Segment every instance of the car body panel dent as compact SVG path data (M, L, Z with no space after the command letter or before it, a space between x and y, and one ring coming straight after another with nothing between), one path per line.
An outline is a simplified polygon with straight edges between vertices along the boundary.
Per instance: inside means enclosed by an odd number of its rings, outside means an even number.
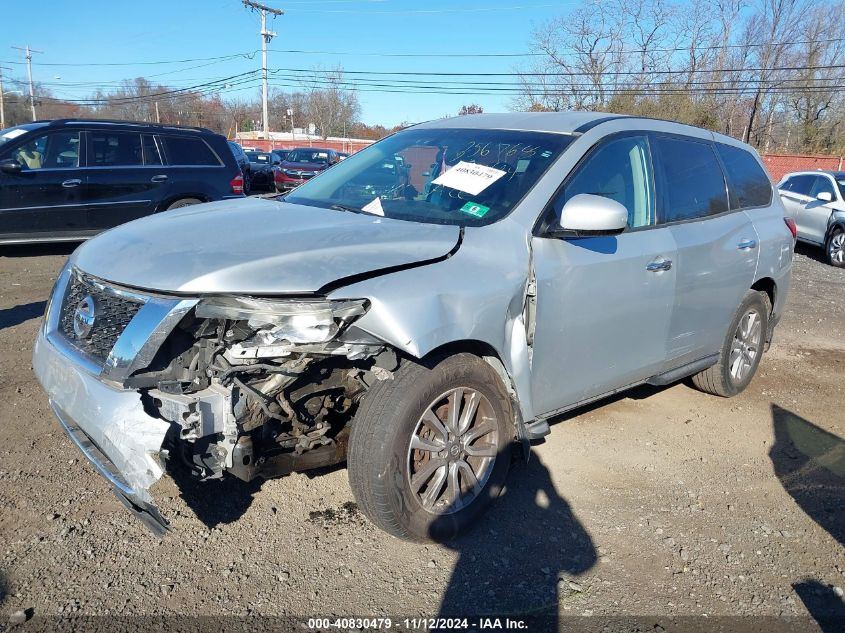
M126 496L147 505L153 503L148 489L165 473L159 454L171 424L163 420L154 418L145 412L138 392L115 389L68 362L46 338L42 330L36 341L33 356L33 367L37 378L50 397L51 405L66 425L70 424L82 431L111 463L94 463L98 470L112 466L117 476L108 480Z
M90 275L126 286L170 293L274 295L312 293L340 277L441 257L450 252L459 240L460 229L456 226L415 223L363 214L289 204L263 199L242 199L195 206L172 211L121 226L83 245L76 253L76 265Z
M377 277L337 289L329 298L358 297L371 299L369 312L355 322L357 327L416 358L422 358L443 345L463 341L474 341L486 344L495 351L513 381L523 419L530 420L534 417L530 394L530 367L524 314L530 254L528 241L513 240L515 226L506 219L492 225L466 228L462 247L450 258L430 265ZM473 283L467 283L465 270L474 270ZM408 293L409 286L416 292Z

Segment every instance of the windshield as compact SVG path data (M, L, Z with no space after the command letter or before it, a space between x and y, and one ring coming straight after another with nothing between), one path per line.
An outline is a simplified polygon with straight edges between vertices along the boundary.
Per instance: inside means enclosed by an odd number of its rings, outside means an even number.
M292 203L377 214L392 218L430 223L478 226L495 222L509 213L559 156L572 140L569 136L545 133L497 130L457 129L411 129L391 136L351 156L312 180L300 186L284 199Z
M290 152L287 156L286 162L327 164L329 156L327 150L298 149Z
M31 130L42 126L26 125L28 126L23 126L8 128L0 131L0 146L17 138L30 131Z

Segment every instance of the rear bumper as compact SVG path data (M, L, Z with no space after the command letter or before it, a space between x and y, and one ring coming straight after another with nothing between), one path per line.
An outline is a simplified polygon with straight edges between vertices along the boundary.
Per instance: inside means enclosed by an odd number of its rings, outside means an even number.
M73 362L48 340L42 328L35 343L33 361L35 375L50 398L50 405L62 428L87 459L113 488L119 499L155 533L160 534L167 529L167 524L153 504L149 489L165 472L162 449L171 427L171 423L150 416L145 412L138 392L118 389L104 383Z

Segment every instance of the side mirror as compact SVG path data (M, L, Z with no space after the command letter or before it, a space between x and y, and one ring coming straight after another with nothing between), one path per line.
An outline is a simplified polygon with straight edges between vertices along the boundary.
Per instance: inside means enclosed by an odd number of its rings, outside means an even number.
M833 201L833 197L831 193L827 191L822 191L817 194L816 198L821 201L828 203Z
M606 197L590 194L577 194L565 203L561 211L560 226L552 230L552 234L561 237L582 237L615 235L624 231L628 222L628 211L623 205L616 201Z
M19 174L22 170L22 164L16 159L11 158L0 161L0 172L14 175Z

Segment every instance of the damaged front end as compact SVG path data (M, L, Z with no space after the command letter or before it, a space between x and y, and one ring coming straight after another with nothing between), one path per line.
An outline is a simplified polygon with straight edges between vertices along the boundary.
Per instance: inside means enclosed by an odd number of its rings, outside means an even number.
M146 410L179 426L176 445L181 461L199 479L220 478L225 471L247 482L259 476L267 478L301 470L334 464L344 460L348 427L359 401L373 381L389 378L398 361L394 352L351 324L369 308L365 300L332 302L318 299L294 299L274 300L232 297L203 299L172 332L149 366L127 378L126 386L140 391Z
M375 381L390 379L399 362L393 349L353 325L370 307L366 300L331 301L315 297L267 299L225 296L190 299L145 295L95 280L69 267L60 275L34 352L35 372L50 397L52 408L74 442L115 488L121 500L153 528L167 525L153 505L148 489L167 469L185 468L197 479L215 479L227 473L247 481L343 462L350 423L362 396Z

